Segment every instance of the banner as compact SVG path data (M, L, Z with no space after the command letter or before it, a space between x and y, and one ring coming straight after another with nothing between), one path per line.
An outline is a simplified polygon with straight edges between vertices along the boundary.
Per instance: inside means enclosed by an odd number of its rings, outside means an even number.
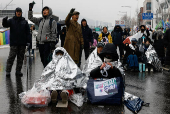
M10 30L8 30L4 32L0 32L0 45L3 45L10 44Z
M95 96L103 96L113 94L118 93L117 83L116 82L116 78L111 78L113 79L106 80L106 81L94 82L94 90Z

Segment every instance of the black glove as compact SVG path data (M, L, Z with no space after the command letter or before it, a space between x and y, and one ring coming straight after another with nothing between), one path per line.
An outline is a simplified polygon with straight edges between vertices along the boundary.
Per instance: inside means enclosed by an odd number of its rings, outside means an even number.
M8 16L7 15L4 19L3 17L3 21L7 21L8 20Z
M33 3L29 3L29 11L32 11L33 7L35 3L31 2Z
M55 50L56 46L55 48L56 42L53 41L51 42L50 43L51 50Z
M69 14L72 15L73 15L73 13L75 10L75 8L73 8L71 9Z

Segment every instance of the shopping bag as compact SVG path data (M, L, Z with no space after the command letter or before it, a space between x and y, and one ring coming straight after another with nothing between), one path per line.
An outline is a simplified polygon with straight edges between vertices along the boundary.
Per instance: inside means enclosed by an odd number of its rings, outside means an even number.
M122 77L118 77L114 78L105 80L98 80L90 79L87 84L87 94L89 101L93 104L97 104L102 105L107 104L111 105L116 104L122 104L124 93L124 82Z

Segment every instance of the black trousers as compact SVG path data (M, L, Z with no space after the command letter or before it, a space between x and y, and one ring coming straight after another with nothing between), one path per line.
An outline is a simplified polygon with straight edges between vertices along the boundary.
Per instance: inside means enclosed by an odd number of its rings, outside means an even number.
M84 48L85 56L85 60L87 60L89 56L89 47L85 47L87 48ZM78 67L82 66L81 65L81 61L82 53L83 50L81 48L80 52L79 61Z
M39 44L39 49L41 61L43 64L44 68L47 66L50 61L48 61L48 58L51 52L51 50L50 43L45 43L43 44Z
M26 46L10 46L10 50L7 62L6 71L7 72L11 72L11 71L13 64L14 61L17 55L17 60L16 71L19 71L17 72L21 71L23 63L25 51Z
M119 49L120 55L120 57L121 59L123 54L124 56L123 45L124 44L115 44L116 50L118 45Z

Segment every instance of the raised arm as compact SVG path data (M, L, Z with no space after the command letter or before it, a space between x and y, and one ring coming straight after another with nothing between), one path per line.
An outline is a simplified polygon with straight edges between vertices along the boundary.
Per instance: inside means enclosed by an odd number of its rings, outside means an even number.
M3 22L2 23L3 27L7 27L6 28L10 27L10 18L8 21L8 17L4 17L6 18L3 18Z
M39 26L40 20L43 18L41 17L39 18L33 17L33 11L28 11L28 19L34 23Z

